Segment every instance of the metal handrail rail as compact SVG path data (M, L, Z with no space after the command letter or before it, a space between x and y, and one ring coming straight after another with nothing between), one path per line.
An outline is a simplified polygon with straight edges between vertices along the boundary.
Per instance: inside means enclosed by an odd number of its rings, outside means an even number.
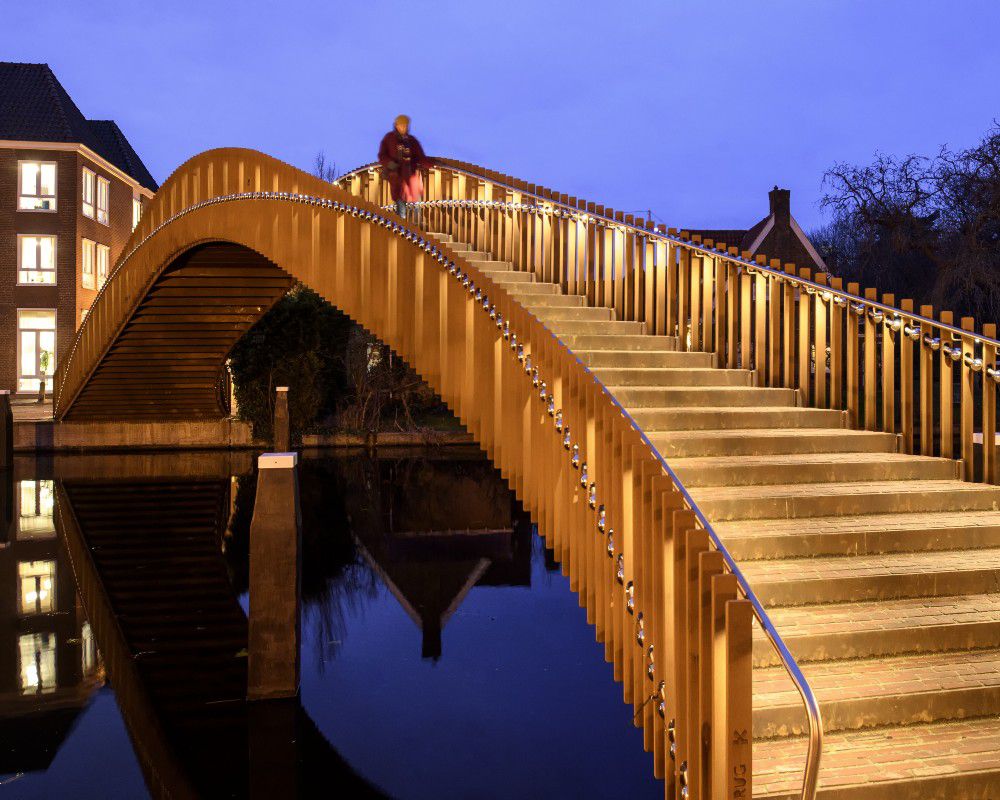
M543 205L538 206L542 211L551 213L552 209L545 208L545 204L562 207L563 212L582 220L594 220L603 225L632 231L648 237L674 243L703 254L724 259L761 272L779 280L793 281L800 285L841 298L845 301L856 302L869 308L933 326L960 338L972 338L977 344L986 343L1000 347L1000 338L993 338L946 323L922 316L915 312L907 311L805 278L799 277L743 257L726 253L663 231L614 219L606 214L588 211L502 180L458 166L449 159L434 157L434 161L448 169L467 176L488 181L503 188L532 198ZM376 162L358 167L338 178L338 182L360 173L374 171L380 167ZM451 201L422 201L427 203L444 202L497 203L501 201L483 201L466 199ZM1000 363L993 368L1000 369Z

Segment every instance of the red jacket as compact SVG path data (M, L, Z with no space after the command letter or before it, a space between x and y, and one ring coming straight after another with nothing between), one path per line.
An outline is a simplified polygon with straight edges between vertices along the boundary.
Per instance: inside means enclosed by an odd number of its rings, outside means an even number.
M425 154L418 140L410 135L402 136L394 128L383 137L380 144L378 158L384 176L389 182L393 201L398 201L403 196L405 186L411 196L402 198L411 201L419 198L413 196L419 182L419 171L432 166L432 161Z

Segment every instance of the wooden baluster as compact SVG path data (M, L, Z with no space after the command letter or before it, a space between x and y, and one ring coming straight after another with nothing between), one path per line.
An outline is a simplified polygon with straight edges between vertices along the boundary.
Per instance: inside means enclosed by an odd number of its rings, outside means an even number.
M809 406L813 405L813 397L811 389L812 371L811 304L806 287L802 285L799 292L798 317L798 384L804 405ZM812 272L809 268L801 268L798 275L804 280L810 280Z
M754 279L753 295L754 309L754 352L753 363L757 385L766 385L767 339L767 285L769 280L762 270L757 270L757 274ZM755 259L758 265L762 267L766 265L766 257L758 254Z
M726 707L725 680L720 683L721 671L728 666L728 659L722 648L716 647L720 636L724 636L726 625L726 609L728 603L737 599L737 579L732 573L720 573L711 578L710 595L706 601L706 629L702 634L703 647L702 656L710 662L709 683L710 696L707 705L703 709L706 724L704 744L707 756L704 766L702 793L696 796L707 798L724 797L725 782L722 768L726 762L726 746L719 747L720 740L725 743L726 737L723 732L728 724Z
M673 253L673 249L669 247L667 241L658 237L654 242L655 277L656 295L654 302L655 312L655 335L663 335L672 334L672 330L668 328L668 308L672 294L668 296L668 283L670 274L668 270L668 259Z
M630 321L635 321L639 319L639 308L636 304L636 287L638 282L637 267L637 241L634 229L629 227L620 234L619 241L623 248L621 263L623 271L621 283L624 294L621 302L622 314L621 318ZM634 225L634 217L626 214L626 223L631 219Z
M890 324L892 320L888 315L883 318L882 335L882 430L891 433L896 432L895 405L896 336ZM890 307L895 306L895 295L886 293L883 297L883 304Z
M830 407L836 409L844 409L843 386L844 352L844 311L846 307L841 305L835 300L831 300L829 316L830 324ZM830 281L832 288L837 291L843 291L843 279L833 277Z
M739 306L740 310L739 317L740 368L747 371L751 370L752 324L753 315L752 302L752 278L745 265L741 265L740 270L739 293ZM744 253L744 257L748 254Z
M770 275L767 282L768 327L767 354L768 367L767 378L767 385L773 387L781 387L781 303L783 292L783 281L775 275ZM769 267L776 273L782 272L780 259L770 259Z
M716 365L721 367L726 364L727 346L726 335L728 320L727 288L728 284L726 260L720 257L712 258L713 280L715 292L714 304L715 312L715 328L714 335L715 345ZM717 249L724 253L726 245L722 244Z
M857 427L860 423L860 333L862 322L860 315L855 311L855 301L849 299L845 308L846 322L846 348L845 361L846 405L849 427ZM860 288L858 283L848 283L847 293L853 297L859 296Z
M961 337L961 346L962 357L958 363L961 379L960 432L961 456L963 463L963 474L966 481L974 481L975 473L974 444L974 398L975 372L965 363L975 358L975 339L970 335ZM974 333L974 319L970 317L962 317L960 325L963 331Z
M715 259L707 254L703 254L701 275L702 295L701 303L702 313L702 322L701 349L706 352L714 352L715 348L714 340L713 309L715 294L714 280L715 270ZM708 248L713 246L713 241L707 240L705 244Z
M749 600L736 599L725 601L724 623L715 632L715 683L718 700L715 706L720 712L717 722L713 726L713 751L716 757L713 763L713 791L716 798L749 798L753 797L752 776L752 633L753 611Z
M681 691L686 695L685 705L686 713L683 718L684 730L684 744L681 761L687 761L689 782L694 771L691 766L697 761L701 743L699 681L699 626L701 610L699 576L701 554L709 551L709 537L703 529L687 531L686 543L684 584L686 593L684 629L684 643L687 680Z
M902 326L899 333L899 409L900 429L903 439L903 448L906 453L914 453L914 414L913 391L914 380L913 363L913 341L907 333L907 329L916 325L915 321L904 315ZM914 312L914 303L912 299L902 299L900 303L900 309L904 312Z
M932 338L934 334L933 328L925 323L921 323L921 334L918 347L919 359L920 445L921 454L931 457L934 453L934 351L924 342L925 337ZM933 319L933 305L921 305L919 314L926 319Z
M726 259L724 265L726 272L726 283L727 326L726 339L727 351L726 366L730 369L736 369L739 365L739 336L741 312L739 297L739 268L736 262ZM732 256L738 256L738 248L734 246L728 249L728 254Z
M650 334L658 334L657 305L657 290L656 243L652 235L646 235L643 241L642 271L644 284L643 295L643 320L646 324L646 331Z
M688 336L689 312L691 265L692 258L690 249L680 245L679 252L678 277L677 288L677 327L678 345L681 350L690 350ZM686 238L686 233L682 232L681 236Z
M689 784L691 797L710 797L707 790L709 759L708 745L710 740L706 735L710 731L713 700L713 660L712 656L714 627L712 600L713 596L714 580L724 575L724 560L722 554L714 549L699 554L697 607L697 659L698 669L694 676L694 695L699 699L691 716L690 734L692 746L689 750Z
M689 350L702 351L702 300L701 279L703 268L702 263L703 259L700 251L692 251L690 255L690 316L689 331L690 343ZM692 239L696 243L700 243L700 236L695 235Z
M876 346L877 329L876 324L872 317L870 308L866 307L864 311L864 367L863 380L864 384L865 430L877 430L877 375ZM865 292L865 299L873 301L877 299L877 290L869 287Z
M939 359L940 368L939 375L939 418L940 456L944 458L954 458L954 444L953 411L954 399L953 386L954 376L952 366L952 359L945 353L944 346L953 346L952 334L938 328L940 340ZM942 311L939 318L940 322L946 325L953 325L954 321L953 311Z
M583 293L587 298L587 305L592 306L596 305L595 276L598 262L597 257L599 235L597 226L594 217L596 206L591 202L587 202L588 219L585 234L587 239L586 250L586 259L584 271L584 283L582 287Z
M614 309L614 272L615 250L615 229L609 224L602 229L603 241L603 248L601 252L600 283L598 288L600 299L599 304L605 307Z
M982 376L982 392L983 408L982 417L983 451L982 463L983 467L982 478L984 482L995 484L1000 483L1000 468L998 468L998 449L996 443L997 421L997 382L986 372L989 368L1000 369L1000 348L988 342L984 342L982 356L984 366ZM985 338L997 340L997 324L990 323L983 326L983 334Z
M681 249L675 242L670 241L667 248L665 289L666 303L666 335L678 336L680 291L679 284L679 262L680 258L679 253ZM671 228L667 231L672 237L677 235L676 229ZM683 346L683 342L679 346Z
M795 388L797 384L795 372L795 348L797 340L796 331L797 318L795 313L796 291L789 279L784 279L782 287L782 314L783 318L782 333L782 342L783 362L782 366L783 380L782 385L786 388ZM794 278L798 273L794 263L786 263L783 270Z
M813 349L815 356L815 405L819 408L827 408L829 404L827 393L827 343L828 339L827 326L830 301L824 298L822 289L813 296L814 314L814 326ZM815 276L816 282L823 286L827 286L827 276L824 272Z
M615 318L619 320L626 320L625 297L625 272L627 262L625 252L627 240L626 234L621 227L616 226L612 229L613 235L613 250L612 285L613 295L611 299L611 305L615 312ZM615 221L624 222L624 214L620 211L615 213Z

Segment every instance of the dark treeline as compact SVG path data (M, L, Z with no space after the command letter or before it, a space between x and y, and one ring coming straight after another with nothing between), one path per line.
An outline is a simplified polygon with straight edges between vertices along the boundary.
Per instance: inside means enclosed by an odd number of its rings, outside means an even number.
M834 275L896 295L896 301L908 296L920 304L934 304L935 311L952 310L959 316L974 316L978 326L985 322L1000 322L1000 125L994 124L980 143L968 149L954 151L945 146L933 157L911 155L901 158L879 154L871 164L862 167L839 162L825 174L822 207L832 212L833 222L811 233L811 238Z

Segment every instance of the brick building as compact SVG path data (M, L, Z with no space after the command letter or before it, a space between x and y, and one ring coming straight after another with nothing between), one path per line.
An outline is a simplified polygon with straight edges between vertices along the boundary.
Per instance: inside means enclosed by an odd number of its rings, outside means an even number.
M691 234L699 234L703 239L711 239L716 243L724 242L729 246L738 246L741 252L748 251L754 256L764 254L768 259L777 258L783 263L793 263L799 268L805 267L820 272L828 272L827 267L816 249L793 217L790 210L790 190L775 187L769 193L769 214L749 229L705 230L691 230Z
M86 119L46 64L0 63L0 389L35 394L43 377L49 392L59 354L67 352L76 331L158 185L114 122Z

